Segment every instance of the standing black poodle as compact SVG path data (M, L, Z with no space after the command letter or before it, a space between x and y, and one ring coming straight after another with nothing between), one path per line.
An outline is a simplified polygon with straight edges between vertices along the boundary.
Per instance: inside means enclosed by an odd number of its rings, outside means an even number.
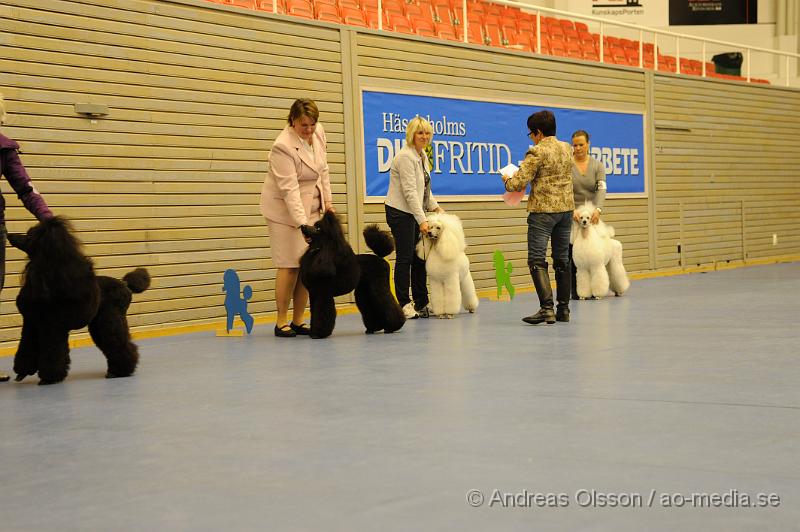
M405 321L405 316L389 290L389 266L383 258L394 250L394 244L390 236L373 225L365 228L364 233L367 244L377 255L356 255L346 240L339 219L334 213L326 212L314 226L302 226L301 229L310 246L300 260L300 279L309 291L311 316L311 338L324 338L330 336L335 326L336 312L334 297L344 295L355 289L356 303L361 313L367 334L382 330L388 333L399 330Z
M67 376L70 364L69 349L69 331L88 326L93 341L106 357L108 365L107 378L125 377L134 373L138 360L137 346L131 342L126 315L133 293L141 293L149 287L150 277L146 269L138 268L125 275L122 281L109 277L95 275L92 261L82 253L80 242L72 233L72 226L65 218L57 216L31 227L25 235L8 234L10 244L28 254L28 262L23 272L23 282L16 300L17 307L23 318L22 332L14 363L17 382L38 372L41 385L62 382Z
M300 279L309 292L311 319L310 325L312 338L324 338L330 336L335 326L336 312L334 297L349 293L356 287L360 274L360 267L355 254L345 238L339 219L335 214L328 211L312 226L301 226L301 231L309 243L309 247L300 259Z
M394 241L390 233L380 230L375 223L366 227L363 232L366 244L375 253L356 255L362 271L355 292L355 300L368 334L382 330L386 333L392 333L402 328L406 319L402 309L390 291L390 270L389 265L385 258L394 251Z

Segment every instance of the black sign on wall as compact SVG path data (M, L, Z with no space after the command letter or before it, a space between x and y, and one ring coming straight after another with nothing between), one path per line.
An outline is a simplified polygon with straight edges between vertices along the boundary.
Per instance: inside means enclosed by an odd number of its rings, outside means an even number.
M757 24L757 0L669 0L669 25L704 25L727 24Z

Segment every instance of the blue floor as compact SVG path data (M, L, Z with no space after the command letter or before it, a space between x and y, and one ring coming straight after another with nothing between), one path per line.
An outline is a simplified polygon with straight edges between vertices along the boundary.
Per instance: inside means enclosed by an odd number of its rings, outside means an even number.
M521 294L512 303L483 301L476 315L461 314L452 320L414 319L397 334L364 336L359 314L341 316L333 336L326 340L273 338L271 325L258 325L251 337L221 338L205 333L138 341L143 360L134 378L104 380L105 363L94 347L73 350L73 368L66 383L41 388L32 377L21 383L0 383L2 488L0 492L0 531L151 531L155 530L376 531L773 531L800 530L800 366L797 355L800 282L800 262L635 281L626 297L573 303L571 324L528 326L519 320L537 309L533 294ZM764 493L767 508L744 508L744 496L754 499ZM720 507L693 507L692 494L720 494L720 501L696 497L695 505L720 503ZM467 502L469 490L480 490L484 500L476 509ZM500 503L504 493L518 495L516 508ZM11 357L0 359L0 370L11 371Z

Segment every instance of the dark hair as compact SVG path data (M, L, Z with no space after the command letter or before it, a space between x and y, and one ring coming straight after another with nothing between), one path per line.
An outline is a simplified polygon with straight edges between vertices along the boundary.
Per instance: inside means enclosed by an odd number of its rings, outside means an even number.
M534 133L538 130L545 136L554 136L556 133L556 122L554 114L548 110L543 110L533 114L528 117L527 124L530 132Z
M589 142L590 138L590 136L588 132L584 130L577 130L572 134L571 139L573 139L578 136L584 136L586 139L587 143Z
M319 118L319 111L317 105L313 100L305 98L302 98L295 100L290 109L287 121L289 125L293 125L294 121L303 117L303 116L307 116L317 122Z

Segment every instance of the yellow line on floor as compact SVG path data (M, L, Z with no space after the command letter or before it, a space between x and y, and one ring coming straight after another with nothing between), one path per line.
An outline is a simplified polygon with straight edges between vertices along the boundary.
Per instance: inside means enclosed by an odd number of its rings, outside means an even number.
M705 272L763 265L795 262L800 261L800 255L792 255L768 258L741 260L728 263L717 263L693 267L679 268L633 273L628 274L630 279L635 280ZM226 326L226 322L223 318L212 322L188 325L135 330L132 334L133 339L140 339L172 336L198 332L223 330ZM82 333L70 339L70 347L74 348L94 345L88 333ZM480 298L496 300L497 288L486 288L477 291ZM255 317L255 324L275 323L275 312ZM342 315L357 312L356 304L349 304L337 308L337 314ZM16 346L0 348L0 357L13 355L16 350ZM516 293L525 293L533 291L532 283L516 287ZM243 329L243 323L237 319L234 326ZM310 315L306 311L306 318Z

